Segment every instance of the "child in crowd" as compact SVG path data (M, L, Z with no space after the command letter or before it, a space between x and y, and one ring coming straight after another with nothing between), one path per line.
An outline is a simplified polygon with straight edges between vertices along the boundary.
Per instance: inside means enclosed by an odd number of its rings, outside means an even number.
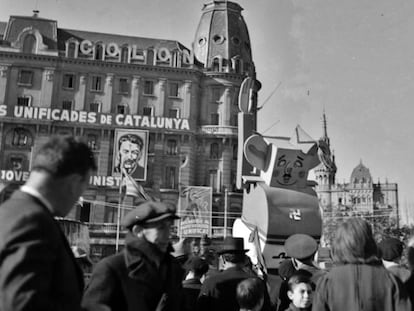
M264 302L264 297L265 287L264 283L261 279L254 277L243 280L239 283L237 287L236 296L237 301L240 307L240 311L257 311L261 310Z
M288 284L288 296L291 301L289 308L285 311L296 311L300 310L309 311L312 309L312 300L313 284L311 281L311 274L304 271L299 270L292 275L289 279Z

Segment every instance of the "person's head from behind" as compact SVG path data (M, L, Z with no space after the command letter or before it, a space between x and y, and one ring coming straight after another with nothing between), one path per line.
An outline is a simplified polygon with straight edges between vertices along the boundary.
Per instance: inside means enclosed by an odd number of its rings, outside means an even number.
M390 237L391 238L386 238L384 239L380 242L378 244L379 253L383 261L392 263L392 262L396 263L400 263L404 248L404 243L400 241L400 240L396 238Z
M366 221L361 218L352 218L341 224L336 231L334 241L332 248L332 253L333 261L340 264L357 263L372 263L380 261L377 256L378 252L376 243L374 239L370 225Z
M185 264L184 263L184 267L188 274L187 277L190 278L198 279L202 281L203 281L203 278L208 271L209 270L209 266L207 262L208 261L206 261L200 257L196 256L189 258Z
M30 179L29 177L28 183L32 184L52 201L58 201L60 204L53 204L54 214L62 217L66 216L89 184L89 177L97 168L93 153L85 143L77 140L71 136L53 136L46 142L40 146L33 158Z
M129 229L132 234L137 237L145 240L154 245L161 251L165 253L168 249L171 242L170 239L171 229L174 223L174 220L180 218L176 215L176 211L173 206L160 202L148 201L141 204L136 208L128 213L125 217L123 223L125 227Z
M143 142L142 138L140 136L133 134L128 134L121 136L118 142L118 169L124 168L128 174L129 173L133 172L138 165L138 163L142 156Z
M258 278L249 278L240 282L237 287L236 294L236 298L241 310L245 310L254 311L259 310L262 308L264 300L264 294L266 289L262 280Z
M298 270L289 278L288 283L288 290L287 294L293 305L298 308L309 308L312 303L312 299L313 285L311 281L311 274L304 270Z

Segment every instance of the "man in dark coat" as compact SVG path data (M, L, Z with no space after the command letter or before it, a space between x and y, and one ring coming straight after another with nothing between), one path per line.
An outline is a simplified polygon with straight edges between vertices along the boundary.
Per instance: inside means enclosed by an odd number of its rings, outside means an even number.
M157 310L176 311L182 311L182 281L184 271L174 257L170 254L173 250L169 240L173 220L177 218L175 208L160 202L147 201L126 215L123 223L129 230L125 242L125 247L122 252L108 257L99 262L94 269L83 299L82 305L89 310L96 310L95 306L105 305L111 310L122 311L153 311Z
M197 298L198 298L202 284L202 283L209 268L207 261L200 257L195 256L188 259L184 266L187 272L185 279L182 284L183 284L184 307L183 311L194 311L196 307Z
M251 277L258 277L252 273L247 272L244 268L245 264L245 254L247 251L244 247L244 242L242 238L227 237L224 241L222 249L217 253L220 255L223 262L223 271L207 278L203 283L197 303L197 311L238 311L239 308L236 297L236 290L239 283L244 280ZM267 290L264 291L264 302L261 310L271 310L270 303L270 299ZM266 285L262 287L266 289Z
M79 310L84 286L82 273L76 262L69 245L54 216L63 217L67 215L89 183L89 176L96 168L93 154L86 144L76 141L73 137L60 136L49 139L38 151L32 161L32 170L27 182L4 203L0 207L0 310L11 310L74 311Z

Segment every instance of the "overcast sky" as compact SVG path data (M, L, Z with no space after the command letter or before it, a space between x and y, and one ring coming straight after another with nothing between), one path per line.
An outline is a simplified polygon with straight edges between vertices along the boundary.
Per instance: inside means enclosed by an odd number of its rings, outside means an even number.
M414 130L413 114L414 96L414 41L412 37L414 26L414 2L407 0L241 0L237 2L244 8L243 15L249 30L253 56L256 65L257 75L263 86L259 94L259 105L263 104L280 82L280 86L258 114L259 128L266 135L290 135L297 123L315 139L322 135L322 114L324 109L328 120L328 132L336 157L338 169L337 182L348 182L352 171L361 161L368 167L375 182L387 180L398 183L400 206L414 206L414 166L411 160L414 152L413 134ZM96 0L0 0L0 21L7 21L10 15L31 15L36 5L41 17L58 20L58 27L138 36L178 40L189 48L194 38L204 0L128 0L118 1Z

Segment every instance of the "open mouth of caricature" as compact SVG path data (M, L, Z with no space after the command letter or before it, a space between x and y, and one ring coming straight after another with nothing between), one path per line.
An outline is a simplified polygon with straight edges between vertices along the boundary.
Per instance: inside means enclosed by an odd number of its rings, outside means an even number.
M284 174L282 178L282 180L278 180L278 183L285 186L289 186L295 184L297 181L294 179L291 178L293 177L289 174Z

